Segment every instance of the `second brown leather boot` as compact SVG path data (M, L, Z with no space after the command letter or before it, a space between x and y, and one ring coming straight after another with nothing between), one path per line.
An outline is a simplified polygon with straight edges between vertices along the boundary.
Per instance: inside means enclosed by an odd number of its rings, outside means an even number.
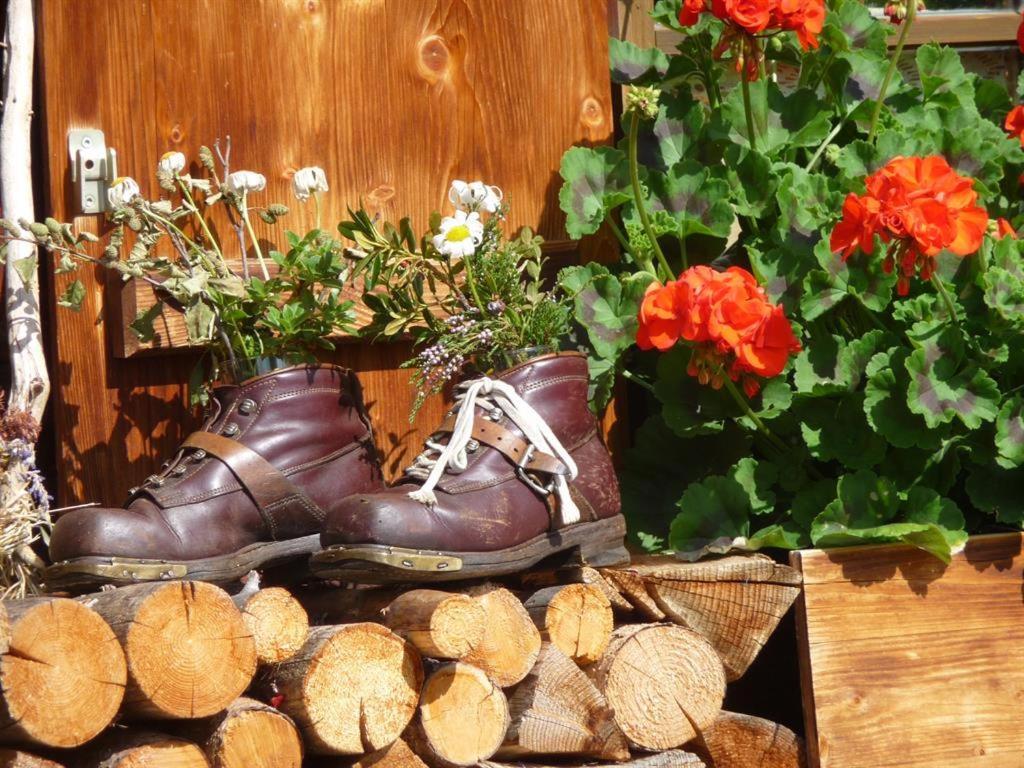
M610 565L629 560L623 545L625 531L616 477L587 399L589 379L586 358L577 354L550 354L509 369L495 378L482 377L461 384L453 411L429 441L402 481L388 490L352 496L326 516L322 536L323 550L312 557L312 570L319 576L362 583L436 581L489 577L520 571L550 556L564 553L595 565Z
M348 495L381 489L382 479L358 380L352 372L333 366L304 366L281 369L214 391L212 410L202 429L190 435L162 471L134 490L124 508L80 509L61 517L53 528L49 551L54 563L45 573L46 584L51 588L80 588L168 579L193 579L226 583L242 577L250 570L295 561L304 572L309 554L319 549L319 533L323 519Z

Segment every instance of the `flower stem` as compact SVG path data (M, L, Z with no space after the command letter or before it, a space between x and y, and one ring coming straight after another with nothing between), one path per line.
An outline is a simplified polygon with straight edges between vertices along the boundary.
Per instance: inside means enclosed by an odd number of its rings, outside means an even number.
M916 6L917 0L907 0L907 15L901 27L900 33L887 71L882 84L873 112L867 139L868 143L873 143L877 132L878 122L888 89L896 70L911 27L916 17Z
M240 205L240 212L245 226L250 238L260 266L265 282L270 279L269 272L260 246L249 216L247 201L247 193L243 193Z
M719 373L722 378L725 387L734 400L748 418L753 422L756 427L769 441L775 448L783 452L788 452L788 448L782 440L775 435L753 410L746 398L740 392L735 384L724 370L720 368Z
M934 272L931 277L931 281L936 288L944 303L953 325L959 328L959 321L953 301L938 275Z
M640 119L639 112L635 110L632 112L628 140L628 146L629 168L635 204L643 227L664 274L660 276L663 282L671 280L674 276L665 256L660 247L646 208L639 179L639 174L637 158L637 148Z
M321 230L321 204L319 194L320 193L315 191L311 194L314 201L315 213L316 229Z
M471 258L465 256L462 260L466 274L466 283L470 290L472 296L480 312L482 317L486 317L486 306L481 297L479 291L474 274L472 269Z
M749 83L744 73L741 73L741 85L747 131L748 131L748 141L752 151L757 151L756 140L756 130L754 124Z
M806 171L810 172L821 158L828 147L839 133L845 124L848 115L844 115L832 130L827 136L811 158L806 167Z
M656 396L656 391L654 386L650 382L627 369L623 369L622 374L624 378L637 384L650 393Z
M175 177L182 191L184 197L190 207L192 212L198 221L211 246L223 262L224 258L218 242L214 237L204 217L199 211L197 206L188 188L188 184L175 174Z
M624 250L629 251L630 249L629 243L623 231L615 221L613 216L609 215L607 219L610 228Z

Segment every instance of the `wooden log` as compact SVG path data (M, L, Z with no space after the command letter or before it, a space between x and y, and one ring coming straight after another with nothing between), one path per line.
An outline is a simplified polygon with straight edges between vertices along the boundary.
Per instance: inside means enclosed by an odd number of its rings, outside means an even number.
M606 764L587 764L587 768L714 768L709 766L698 756L692 753L680 750L671 750L634 758L625 762ZM550 766L540 763L525 764L520 762L512 764L492 761L482 761L479 768L565 768L565 766Z
M779 724L761 718L725 711L721 711L711 726L703 731L703 743L697 738L692 748L715 768L805 768L806 762L803 741L790 730Z
M652 621L663 621L666 617L664 611L658 606L654 599L648 592L644 581L631 570L619 569L603 569L599 571L609 584L641 614Z
M240 593L232 598L236 605L241 611L244 625L253 637L258 664L273 664L282 662L293 656L303 645L309 630L309 617L301 604L288 590L278 587L259 589L252 593Z
M139 584L86 596L78 599L98 611L110 624L121 643L128 665L128 685L122 712L129 718L164 719L208 717L224 709L247 688L256 670L256 655L252 635L246 628L241 614L225 591L209 583L187 581Z
M353 764L352 768L427 768L426 764L409 746L403 739L399 739L383 749L365 756Z
M96 612L72 600L61 598L35 598L5 602L0 610L9 622L9 639L0 658L0 741L29 743L52 747L76 747L92 739L114 719L124 697L127 673L125 657L111 628Z
M518 684L509 695L510 726L498 755L500 759L523 759L536 755L567 755L617 761L629 759L629 752L625 737L615 722L615 716L607 701L583 671L552 643L545 643L536 664L525 680Z
M523 603L541 633L542 639L548 640L577 664L584 665L597 661L607 648L614 625L613 613L609 600L597 586L584 584L547 587L535 593Z
M564 566L556 568L531 570L519 575L518 582L525 589L536 589L550 586L563 585L574 583L591 584L599 588L609 601L615 611L627 614L633 612L633 605L595 568L588 566Z
M0 768L66 768L63 764L20 750L10 749L0 749Z
M492 756L502 744L510 722L509 707L504 693L480 668L461 662L451 662L441 666L428 677L424 685L417 720L409 735L411 745L429 765L458 766L472 766Z
M204 720L181 722L176 732L194 742L202 749L212 768L301 768L303 752L301 739L294 723L287 715L271 706L247 697L239 697L223 712Z
M672 621L701 633L717 650L723 661L729 682L743 676L800 592L801 577L795 569L779 564L762 555L728 557L695 563L684 563L671 558L653 558L605 573L611 578L638 580L663 614Z
M415 713L423 678L421 659L416 649L385 627L370 622L338 626L315 627L298 653L271 672L270 681L282 697L280 708L293 719L301 731L308 751L319 754L362 755L384 748L399 737Z
M486 612L484 637L462 660L480 668L500 687L509 687L524 679L537 660L542 642L539 630L518 598L507 589L490 584L484 584L470 589L468 593L477 599Z
M431 658L457 660L467 655L483 641L487 616L487 612L482 604L470 596L429 589L416 589L404 593L391 602L384 612L385 625L416 647L423 655Z
M71 764L75 768L211 768L202 751L196 744L160 733L128 730L123 728L118 728L109 732L73 758Z
M608 649L600 661L590 667L588 672L615 712L616 721L631 744L638 748L651 751L672 749L689 741L713 722L721 708L726 684L722 663L712 646L697 633L673 624L624 625L614 632Z

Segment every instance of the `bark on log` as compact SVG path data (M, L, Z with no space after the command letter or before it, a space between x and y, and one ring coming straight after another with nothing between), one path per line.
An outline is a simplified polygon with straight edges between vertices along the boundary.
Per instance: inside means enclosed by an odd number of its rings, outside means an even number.
M487 613L482 604L470 596L428 589L415 589L396 597L384 612L386 625L417 648L423 655L431 658L457 660L467 655L483 640L487 618Z
M0 741L30 743L51 747L76 747L93 738L113 720L124 697L126 681L125 657L111 628L96 612L72 600L60 598L35 598L7 602L5 615L9 621L9 641L0 660Z
M689 741L712 723L720 710L725 692L725 674L719 657L709 643L696 633L677 625L625 625L615 631L608 649L600 661L587 670L615 713L616 721L630 742L638 748L651 751L672 749Z
M518 598L506 589L488 583L470 589L469 594L477 599L486 612L485 631L482 639L462 660L480 668L500 687L510 687L524 679L537 660L541 645L540 633L530 616Z
M584 584L571 584L545 588L535 593L523 603L541 634L543 639L548 640L577 664L586 665L597 661L604 653L608 645L614 625L611 603L597 586Z
M291 718L275 708L250 698L240 697L223 712L205 720L182 722L175 732L198 745L204 753L212 768L301 768L303 752L301 738Z
M231 598L242 612L243 623L253 637L258 664L273 664L282 662L293 656L303 645L309 630L309 618L301 603L287 590L277 586L258 590L251 594L241 593Z
M703 744L696 746L700 740L696 740L692 749L717 768L806 768L806 759L802 740L787 728L774 722L744 714L722 711L712 724L703 733Z
M306 642L296 655L271 672L270 682L283 698L279 708L293 719L302 733L308 751L320 754L361 755L385 748L400 736L415 712L423 679L422 663L418 651L385 627L370 622L338 626L316 627L310 632Z
M196 745L184 740L153 732L115 729L102 737L73 759L71 764L75 768L209 768L209 764L200 748Z
M633 606L636 611L652 621L663 621L667 616L648 592L646 586L641 578L631 570L621 569L603 569L600 573L619 593L624 598Z
M586 768L711 768L698 756L692 753L680 750L671 750L635 758L626 762L607 764L587 764ZM566 768L562 766L547 766L541 763L532 763L528 765L521 763L512 764L492 761L484 761L479 764L481 768Z
M255 673L256 657L252 634L246 629L241 615L226 592L211 584L200 582L165 582L128 586L79 598L81 602L92 607L108 621L121 643L128 665L128 684L123 711L130 718L165 719L209 717L224 709L246 689Z
M583 671L552 643L545 643L536 664L526 679L516 686L509 695L511 722L503 745L497 754L502 759L525 759L537 755L574 755L605 760L619 761L629 759L629 752L625 737L615 722L615 715L607 701Z
M63 764L19 750L9 749L0 749L0 768L66 768Z
M503 692L481 669L463 662L453 662L442 665L430 675L424 685L417 720L409 734L411 745L429 765L458 766L473 766L495 754L502 743L510 722L508 702Z
M776 563L763 555L735 556L695 563L683 563L670 558L654 558L605 573L611 578L641 582L649 596L668 619L701 633L715 648L723 660L729 681L734 681L744 674L799 593L801 580L797 570Z
M368 755L353 764L352 768L427 768L426 764L409 746L403 739L398 739L394 743L383 749Z

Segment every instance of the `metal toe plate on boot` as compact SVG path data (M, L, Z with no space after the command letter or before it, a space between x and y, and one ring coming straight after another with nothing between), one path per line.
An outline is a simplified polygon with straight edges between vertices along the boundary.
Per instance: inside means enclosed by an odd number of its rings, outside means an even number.
M366 546L349 546L339 545L323 551L318 558L321 562L334 562L348 560L358 560L381 564L400 569L431 572L442 571L460 571L464 565L461 558L443 553L392 547Z

